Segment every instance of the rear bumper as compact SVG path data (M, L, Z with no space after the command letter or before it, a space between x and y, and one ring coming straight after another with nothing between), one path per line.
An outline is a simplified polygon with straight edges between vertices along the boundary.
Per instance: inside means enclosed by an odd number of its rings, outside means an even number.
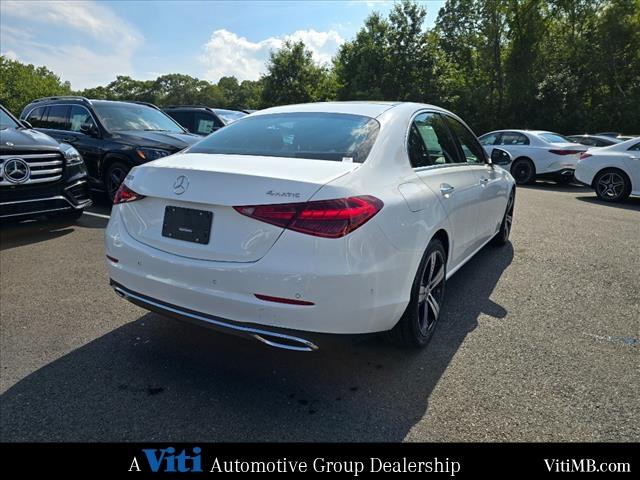
M548 179L553 180L557 179L564 180L570 180L574 178L575 169L571 168L562 168L562 169L555 171L542 173L537 175L538 178L543 179Z
M390 330L404 312L409 299L410 288L418 261L413 254L402 254L391 245L375 223L370 222L348 236L345 241L328 239L300 238L301 234L286 232L263 258L255 262L240 263L192 259L165 252L138 242L126 231L117 205L112 212L105 238L107 255L118 261L107 261L111 280L127 290L176 308L254 328L258 325L265 327L326 334L359 334ZM290 305L257 298L255 294L312 302L312 305Z
M307 352L318 350L318 346L311 341L294 335L273 329L266 330L256 325L245 324L241 325L235 322L203 313L190 310L163 302L132 291L112 280L109 282L116 293L121 297L141 307L154 312L209 328L216 331L259 341L270 346L288 350Z

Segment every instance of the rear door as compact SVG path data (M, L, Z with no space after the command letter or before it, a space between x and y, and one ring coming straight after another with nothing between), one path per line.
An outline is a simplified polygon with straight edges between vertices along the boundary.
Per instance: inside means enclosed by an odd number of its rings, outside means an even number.
M473 132L455 118L446 115L447 122L457 141L459 153L467 164L469 169L474 175L479 186L477 229L477 237L474 243L477 249L494 235L503 217L507 202L507 194L501 172L488 163L485 153Z
M415 172L420 178L436 195L447 213L452 231L450 259L449 264L451 268L457 265L472 253L477 243L477 219L479 211L480 186L477 176L472 167L461 159L456 142L444 118L440 114L432 112L422 112L415 117L411 127L408 146L410 159Z
M81 105L71 105L69 112L69 121L64 136L60 137L63 142L71 144L80 152L84 160L90 175L94 183L101 183L99 176L99 166L102 156L102 139L98 137L100 133L93 117L87 108ZM82 130L83 125L86 126L93 125L93 134L84 133Z
M68 123L68 115L69 105L49 105L43 116L38 124L40 125L37 129L61 142L66 135L65 129L66 130Z

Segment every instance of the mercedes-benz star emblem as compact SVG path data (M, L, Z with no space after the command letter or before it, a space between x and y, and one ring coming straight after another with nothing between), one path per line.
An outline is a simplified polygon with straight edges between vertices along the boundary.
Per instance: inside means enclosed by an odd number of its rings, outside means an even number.
M175 194L177 195L181 195L182 194L187 190L189 186L189 182L188 177L182 175L177 177L173 185L173 189Z
M30 170L29 166L23 159L19 158L10 158L4 162L3 169L3 174L5 179L10 182L17 184L22 183L28 180L30 176Z

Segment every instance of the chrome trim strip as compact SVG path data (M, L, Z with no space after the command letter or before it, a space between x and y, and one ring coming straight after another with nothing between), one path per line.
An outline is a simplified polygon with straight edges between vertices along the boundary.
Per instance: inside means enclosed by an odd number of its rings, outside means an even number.
M54 169L38 170L31 170L31 175L49 175L53 174L60 173L62 172L62 168L52 168Z
M62 165L64 161L60 160L53 160L55 161L41 162L27 162L30 167L38 167L49 166Z
M16 217L21 216L26 216L37 215L45 213L53 212L58 211L69 210L68 206L63 208L59 208L42 210L32 211L15 214L2 215L0 218Z
M310 341L301 338L275 332L231 324L179 309L155 302L151 300L133 293L120 286L113 285L115 292L121 297L130 301L134 300L137 302L151 306L161 311L166 311L178 316L206 323L211 327L221 332L234 334L255 339L267 345L278 348L295 351L309 352L317 350L319 347ZM271 340L267 337L300 344L303 346L291 345L279 342L276 340Z
M35 153L33 154L18 154L0 155L0 160L8 159L13 158L21 158L25 160L33 158L59 158L61 162L63 157L62 153Z
M27 181L20 184L16 184L9 182L5 180L0 181L0 186L26 185L30 185L39 183L54 182L61 179L62 175L61 174L54 177L37 178L35 179L31 178Z
M67 198L61 195L57 196L43 198L39 198L23 200L16 201L4 202L0 203L0 205L8 205L15 204L33 202L44 201L63 200L70 204L68 205L74 206Z

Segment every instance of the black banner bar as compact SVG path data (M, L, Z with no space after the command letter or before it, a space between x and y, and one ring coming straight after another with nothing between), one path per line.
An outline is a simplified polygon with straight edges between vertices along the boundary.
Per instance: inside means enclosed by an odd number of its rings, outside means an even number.
M470 444L415 444L216 444L192 443L105 444L2 444L3 467L10 472L17 464L23 473L38 473L61 474L78 472L121 476L127 474L140 476L169 474L173 476L181 475L242 474L270 474L303 476L331 474L359 478L375 475L423 475L456 478L471 478L480 475L529 474L536 477L550 474L569 473L615 473L638 475L636 468L640 451L637 444Z

